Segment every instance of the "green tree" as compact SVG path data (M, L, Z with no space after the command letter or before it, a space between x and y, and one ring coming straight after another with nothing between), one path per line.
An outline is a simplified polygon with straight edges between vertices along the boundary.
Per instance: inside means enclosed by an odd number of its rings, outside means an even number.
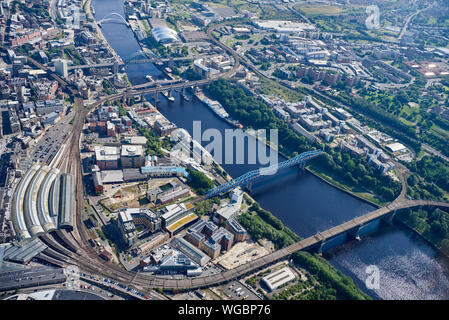
M210 189L214 187L214 182L203 173L197 170L189 168L187 168L187 171L189 175L188 179L188 183L190 187L194 189L197 194L203 195Z

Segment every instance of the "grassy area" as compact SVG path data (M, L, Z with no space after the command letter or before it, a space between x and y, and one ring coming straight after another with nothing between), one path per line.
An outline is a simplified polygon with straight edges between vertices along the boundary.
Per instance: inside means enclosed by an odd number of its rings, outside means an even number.
M283 99L288 102L296 102L301 100L305 97L304 96L298 93L291 91L287 89L283 86L274 82L269 82L264 79L261 79L261 85L260 89L261 93L269 95L273 95L281 97Z
M129 85L127 86L132 86L131 82L130 82L128 77L126 73L123 75L123 77L124 81Z
M274 7L266 5L261 5L261 8L262 12L260 16L260 19L265 20L286 20L295 21L298 19L298 15L294 12L290 11L280 11L275 9Z
M365 191L359 189L351 188L340 183L334 179L330 176L325 174L322 172L315 170L309 168L310 171L316 175L336 186L342 189L350 192L355 195L359 197L375 204L381 207L388 205L388 202L386 202L378 198L374 195L370 193L364 192Z
M448 131L447 131L443 129L437 125L435 124L433 124L431 128L431 132L432 131L436 134L445 139L449 139L449 135Z
M225 44L230 47L233 47L235 42L236 42L236 40L232 38L225 40Z
M140 192L139 186L137 185L132 185L134 186L130 186L122 189L123 191L128 193L132 193L136 194Z
M189 14L189 13L186 12L185 9L183 9L180 5L176 5L175 3L174 7L177 13L181 15L186 19L190 19L191 18Z
M333 15L338 15L343 12L345 11L344 8L338 6L334 6L321 4L307 4L305 5L301 4L297 4L299 5L295 5L295 9L303 11L307 16L324 15L328 16Z
M405 119L401 117L399 117L399 120L403 123L408 126L414 126L415 124L411 122L410 121Z
M90 1L85 1L85 3L83 5L83 12L87 14L87 6L89 2Z
M260 12L259 6L256 4L249 3L248 1L244 0L216 0L212 1L206 1L202 3L204 3L211 7L222 8L231 7L238 11L239 12L243 12L241 11L246 10L250 12L256 13ZM195 0L173 0L170 2L174 3L181 4L187 4L192 2Z
M150 32L150 28L146 19L142 19L144 20L140 20L142 24L143 25L145 30L147 33Z
M106 238L104 234L101 229L102 228L97 228L95 229L99 237L104 241L106 240Z

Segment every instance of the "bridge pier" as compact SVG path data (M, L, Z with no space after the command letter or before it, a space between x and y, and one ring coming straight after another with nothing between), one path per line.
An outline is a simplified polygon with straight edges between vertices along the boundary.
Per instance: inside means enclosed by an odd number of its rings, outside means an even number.
M320 255L322 255L324 245L326 244L326 240L324 239L320 241L317 248L317 253Z
M182 98L186 101L187 101L191 100L187 97L186 92L186 86L183 86L181 90L181 94Z
M352 230L350 230L347 234L347 236L351 239L358 240L356 241L361 241L361 239L359 233L363 226L363 224L360 225Z
M395 216L397 212L397 210L394 210L394 211L385 217L384 216L383 221L387 223L389 225L393 225L393 223Z
M157 108L157 103L159 102L158 97L158 93L157 89L154 93L154 107Z
M246 184L246 188L249 194L253 193L252 192L252 181L251 181Z
M130 93L128 88L123 96L123 100L121 101L125 104L129 105L130 101Z
M299 172L302 173L305 169L305 162L301 162L299 163L298 163L297 167L298 165L298 168Z

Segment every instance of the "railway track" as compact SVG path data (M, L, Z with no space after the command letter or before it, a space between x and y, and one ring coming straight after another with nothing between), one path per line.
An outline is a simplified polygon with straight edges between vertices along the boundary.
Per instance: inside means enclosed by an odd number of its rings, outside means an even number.
M134 279L135 273L126 271L119 267L110 264L105 261L101 261L97 253L91 247L87 245L88 236L86 230L82 224L82 213L84 209L84 194L80 160L79 146L80 136L84 120L90 109L84 107L83 101L79 96L79 92L70 87L68 83L51 70L30 57L27 56L29 62L38 68L45 71L63 87L76 97L77 107L74 121L71 132L65 140L67 144L62 152L61 157L55 165L59 170L74 174L76 181L76 222L74 228L74 232L68 232L59 239L65 239L68 246L73 248L74 244L78 245L80 249L77 254L66 248L55 239L48 235L40 236L41 240L48 245L48 249L49 254L41 253L38 258L51 263L63 267L67 264L73 264L94 275L100 275L108 278L112 278L120 282L129 283ZM141 283L143 290L140 288L135 288L160 299L165 297L156 293L148 288L147 284ZM107 100L101 99L92 105L93 108ZM0 45L0 50L8 50L2 45ZM68 242L71 236L74 242ZM106 99L113 99L113 97L109 97Z
M55 233L67 247L69 250L76 254L80 253L79 252L78 248L68 236L67 230L63 230L59 229L53 232L55 232Z
M68 264L61 261L52 257L44 252L41 252L36 258L45 262L61 268L67 267Z
M130 284L135 276L135 273L127 271L120 267L102 260L94 249L87 244L90 238L85 227L83 226L82 215L84 211L84 195L82 170L81 170L79 146L80 136L85 117L89 114L90 109L84 107L83 101L77 97L77 113L73 124L72 133L67 148L67 172L74 174L76 185L76 210L74 232L68 232L66 233L67 239L71 235L80 249L78 257L71 257L74 263L84 270L109 278L113 278L124 283ZM137 289L156 296L152 290L148 290L148 286L145 282L138 283L142 287ZM78 233L79 239L76 238L75 232Z

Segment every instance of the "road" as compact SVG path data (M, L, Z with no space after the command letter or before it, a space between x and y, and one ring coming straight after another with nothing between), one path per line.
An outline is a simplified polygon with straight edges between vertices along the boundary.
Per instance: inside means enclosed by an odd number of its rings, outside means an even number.
M56 21L57 17L57 4L58 0L51 0L50 5L49 12L50 16L53 21Z
M115 279L120 282L130 283L136 274L132 273L123 275L120 273L123 269L119 266L108 263L100 258L97 252L87 244L90 237L88 234L82 221L82 215L84 211L84 190L81 171L80 150L80 136L85 118L94 106L98 106L101 102L101 100L89 108L85 107L80 93L72 89L65 80L61 78L46 67L40 64L30 57L27 57L29 62L42 70L47 71L49 75L59 82L61 88L70 91L75 97L76 106L74 120L71 130L68 134L67 146L63 152L63 157L66 161L67 165L66 167L68 172L74 175L76 183L76 224L72 234L74 242L79 246L81 252L75 254L64 246L58 245L57 241L51 240L49 235L40 236L53 244L49 247L54 249L67 258L61 260L61 265L68 264L74 264L87 271L96 275L101 275L108 277L115 275ZM150 296L156 299L166 299L166 297L150 289L145 285L141 288ZM1 45L0 49L5 49Z
M205 287L221 284L241 277L263 268L266 266L284 259L297 251L307 249L317 245L321 242L327 240L347 231L355 229L359 226L388 215L400 209L413 208L424 206L435 206L449 208L449 203L445 203L420 200L400 200L389 205L371 212L365 215L351 220L347 222L300 241L292 245L262 257L233 269L229 270L207 277L188 278L183 280L160 279L147 277L151 286L175 289L189 289Z
M430 8L436 4L434 3L433 3L428 6L409 15L406 19L406 21L403 27L402 28L400 33L398 37L398 40L401 40L407 29L409 24L413 18L422 12Z
M292 3L294 4L288 4L287 7L293 12L294 12L300 16L306 23L313 24L308 17L303 14L295 8L296 3Z
M233 55L235 59L239 59L239 61L255 73L269 81L274 81L273 79L262 72L250 62L241 56L231 48L225 45L218 41L213 37L212 32L216 29L228 24L232 22L225 22L218 25L212 26L206 31L211 40L229 53ZM449 157L445 156L440 152L425 144L422 144L422 146L426 151L447 161L449 161ZM325 96L320 92L310 86L305 86L307 87L320 97L331 100L339 106L345 109L349 108L331 97ZM419 11L414 13L416 15L423 11L428 9L434 5L433 3L427 7ZM410 83L402 85L397 85L398 87L411 85L410 84L414 81L414 77ZM280 84L285 88L290 91L296 93L296 91L292 90L281 83ZM390 126L383 124L393 130L397 130ZM368 116L366 117L372 120L376 120ZM409 17L411 21L412 17Z
M449 162L449 157L448 157L444 155L440 152L438 151L426 144L422 144L423 149L435 156L439 157L448 162Z
M207 285L217 284L238 277L247 272L251 272L256 268L270 263L275 260L285 257L285 253L290 251L281 251L271 255L259 258L256 262L242 268L242 270L235 269L204 278L190 278L182 280L176 279L169 279L162 277L137 274L123 270L118 266L99 259L97 252L87 245L87 241L90 237L82 221L82 212L84 212L84 193L80 161L79 138L85 118L89 111L107 100L117 99L127 93L123 93L105 97L88 108L85 108L82 100L77 97L77 102L76 117L72 129L71 138L68 149L68 158L71 165L69 167L76 180L76 204L77 208L76 223L76 229L78 233L75 238L79 239L79 245L81 249L81 253L79 256L66 252L70 259L82 269L95 274L105 275L122 282L129 283L133 282L137 287L144 289L155 287L187 289L188 288L203 287ZM228 75L237 69L239 65L239 57L235 52L231 51L235 61L234 67ZM158 91L162 89L157 87L139 91L139 93L144 92ZM308 244L310 239L292 248L296 249ZM189 83L190 85L203 83L201 81ZM183 84L171 85L172 86L183 86ZM227 46L219 45L227 50Z

